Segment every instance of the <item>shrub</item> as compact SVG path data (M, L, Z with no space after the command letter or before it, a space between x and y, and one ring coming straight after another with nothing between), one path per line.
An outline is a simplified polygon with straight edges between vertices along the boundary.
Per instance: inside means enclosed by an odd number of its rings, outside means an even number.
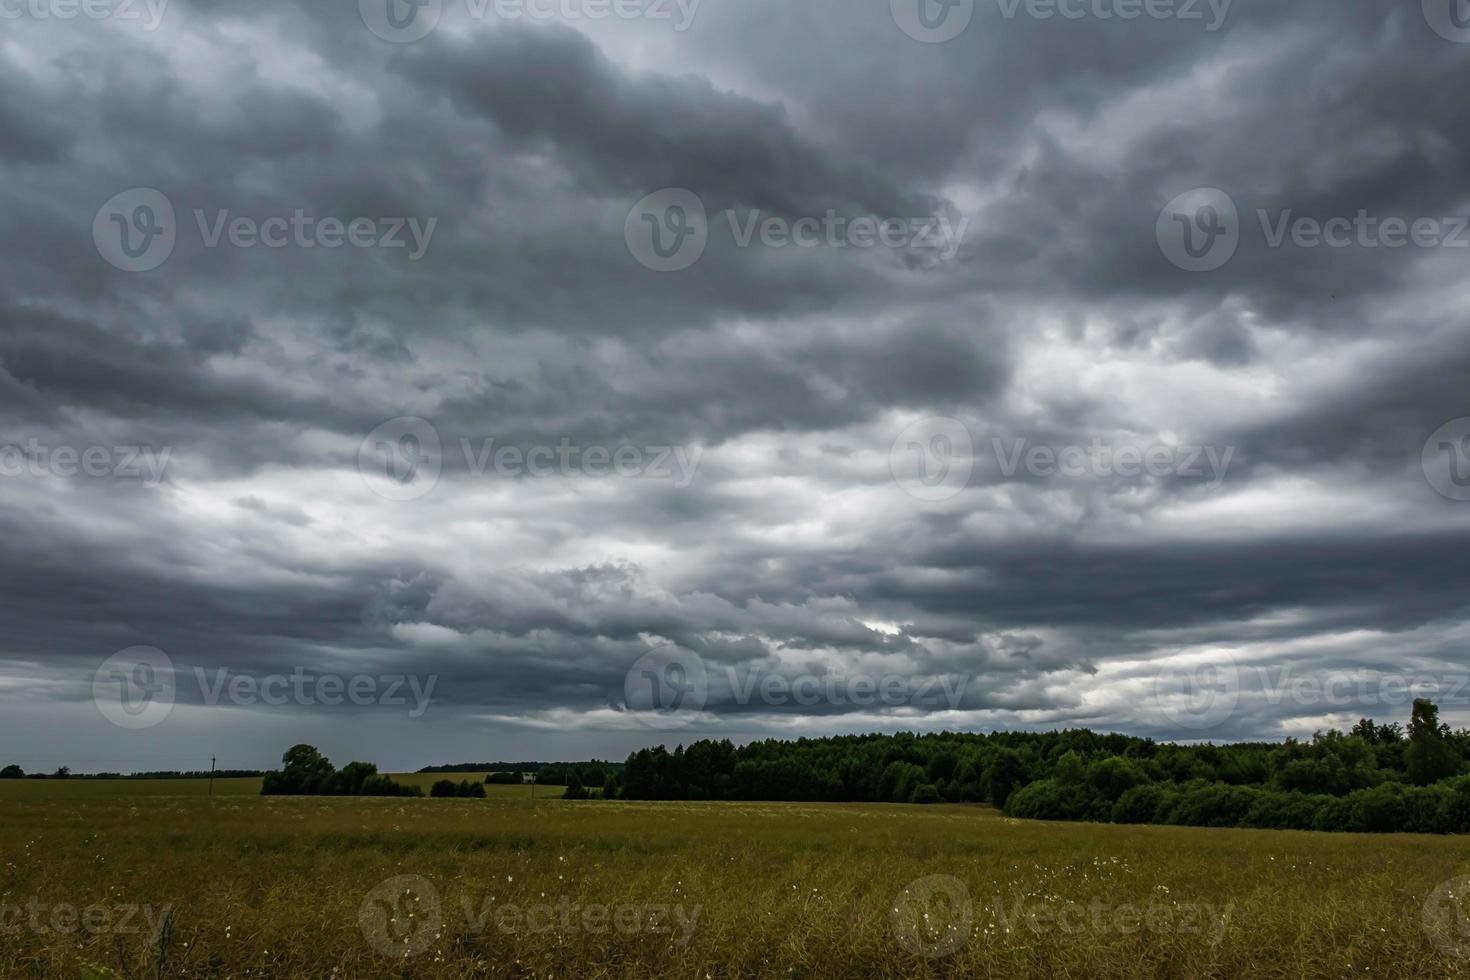
M915 787L908 802L915 804L932 804L941 802L941 796L936 786L929 783L924 783Z
M1279 792L1265 791L1260 793L1243 818L1241 826L1265 829L1287 829L1308 830L1313 829L1318 812L1330 797L1292 792Z
M1123 824L1140 824L1157 822L1172 804L1174 795L1163 786L1149 783L1136 786L1123 792L1114 804L1111 815L1112 822Z
M1066 786L1054 780L1047 779L1031 783L1012 793L1005 808L1008 815L1029 819L1060 820L1075 820L1084 818L1091 809L1093 799L1082 786Z
M1110 802L1116 801L1127 791L1147 781L1147 777L1136 764L1130 760L1119 757L1110 757L1097 762L1088 768L1086 777L1088 785L1097 793Z
M1176 825L1222 827L1238 826L1250 808L1262 791L1219 783L1208 783L1196 781L1184 787L1165 818L1168 823Z
M409 786L398 783L386 776L380 775L371 775L363 782L358 795L363 796L394 797L423 797L423 789L417 785Z

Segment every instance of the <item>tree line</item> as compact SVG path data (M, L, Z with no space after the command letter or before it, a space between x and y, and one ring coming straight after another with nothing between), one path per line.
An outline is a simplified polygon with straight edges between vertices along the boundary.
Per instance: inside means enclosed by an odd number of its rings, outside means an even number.
M144 779L152 780L169 779L193 779L259 777L264 775L264 771L232 769L211 771L150 771L126 773L104 772L85 774L73 773L69 767L63 765L51 773L36 772L28 773L19 765L11 764L0 768L0 779L82 779L115 780Z
M1014 732L865 735L758 741L737 748L729 741L702 740L670 751L661 746L632 753L623 767L620 797L641 800L730 800L929 803L987 801L1013 816L1036 819L1356 831L1470 832L1470 762L1470 730L1450 731L1431 700L1415 700L1408 728L1361 719L1350 731L1324 730L1308 741L1183 745L1080 729L1039 733Z
M261 795L375 796L400 797L423 797L421 787L401 785L385 775L379 774L375 764L353 761L338 771L313 745L297 744L282 756L283 769L264 773Z

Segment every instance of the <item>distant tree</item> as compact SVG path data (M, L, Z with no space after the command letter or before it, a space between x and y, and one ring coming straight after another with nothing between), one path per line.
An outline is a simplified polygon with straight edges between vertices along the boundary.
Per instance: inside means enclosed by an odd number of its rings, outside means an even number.
M324 791L324 795L334 795L353 796L360 795L367 780L379 773L375 764L354 761L345 766L327 781Z
M1408 732L1408 743L1404 753L1404 760L1409 780L1418 785L1427 785L1456 774L1460 766L1460 754L1451 739L1448 726L1439 724L1437 706L1429 699L1416 699L1413 704L1412 714Z
M56 779L65 779L70 777L71 771L69 767L60 765L52 775L51 778Z
M574 770L569 773L563 798L571 800L583 800L588 798L589 794L582 782L577 772Z
M434 798L439 798L454 797L458 795L458 786L453 780L445 779L440 779L433 783L429 795Z
M1377 726L1371 718L1361 718L1351 731L1351 735L1360 737L1372 744L1389 744L1398 742L1403 739L1403 727L1398 723L1393 723Z
M262 795L314 795L322 793L328 786L335 773L335 768L315 747L305 744L297 744L282 755L283 770L268 772L263 780Z
M381 775L371 775L363 782L358 795L365 796L388 797L420 797L424 795L421 787L416 785L410 786L398 783L387 776Z
M0 778L11 779L23 778L25 774L22 768L17 765L12 764L0 769Z

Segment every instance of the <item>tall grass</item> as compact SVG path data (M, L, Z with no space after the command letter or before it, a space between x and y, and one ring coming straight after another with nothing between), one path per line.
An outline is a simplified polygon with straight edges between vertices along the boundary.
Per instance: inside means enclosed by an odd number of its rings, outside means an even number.
M807 977L1470 977L1470 960L1456 955L1457 919L1446 918L1448 932L1426 933L1423 910L1440 884L1470 870L1470 842L1465 839L1021 822L976 807L940 806L271 798L80 794L72 785L62 798L0 796L0 906L23 911L0 922L0 977ZM37 931L23 920L28 901L42 908L150 906L137 932ZM593 929L582 913L593 907L624 915L623 928ZM528 910L556 909L550 928L528 928ZM1188 915L1209 908L1217 929ZM675 906L693 928L675 926ZM521 916L496 925L502 909ZM925 893L927 879L949 894Z

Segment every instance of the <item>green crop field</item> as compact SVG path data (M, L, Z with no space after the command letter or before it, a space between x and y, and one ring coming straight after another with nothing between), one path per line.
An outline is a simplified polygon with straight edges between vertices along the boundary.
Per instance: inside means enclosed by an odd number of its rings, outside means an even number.
M971 806L579 802L519 799L264 798L250 794L253 780L217 780L212 801L196 781L47 781L0 782L0 976L7 977L1016 977L1309 977L1470 976L1470 949L1456 913L1457 877L1470 871L1470 839L1455 838L1020 822Z

